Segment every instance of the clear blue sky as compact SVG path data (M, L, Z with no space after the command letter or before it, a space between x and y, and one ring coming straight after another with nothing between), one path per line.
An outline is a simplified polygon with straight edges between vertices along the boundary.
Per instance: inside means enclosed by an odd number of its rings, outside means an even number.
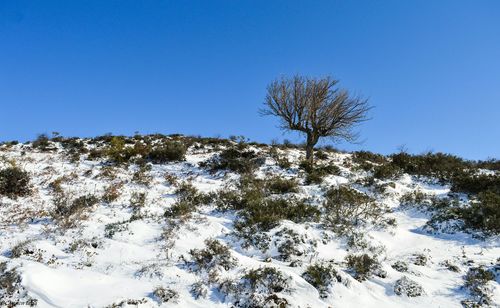
M258 116L257 111L262 105L267 83L281 75L303 74L310 76L332 75L341 80L341 85L367 97L375 108L371 111L372 120L359 127L363 143L359 145L337 144L344 149L365 149L385 153L395 152L402 143L413 153L429 150L449 152L473 159L500 158L500 1L196 1L44 1L0 0L0 140L26 140L35 138L38 133L58 131L67 136L91 136L111 132L115 134L152 133L179 133L212 136L244 135L258 141L288 138L297 142L301 139L293 135L283 135L276 127L276 119Z

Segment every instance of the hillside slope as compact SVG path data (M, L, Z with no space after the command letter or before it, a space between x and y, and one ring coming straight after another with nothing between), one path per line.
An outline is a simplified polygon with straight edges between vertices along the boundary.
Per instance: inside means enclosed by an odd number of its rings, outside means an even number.
M461 219L437 219L431 207L440 201L453 199L462 206L471 202L467 193L450 193L450 184L433 178L400 173L388 178L373 178L373 172L354 159L353 154L322 151L314 173L301 163L304 155L302 149L199 139L186 141L181 137L173 138L185 147L177 158L169 137L156 138L148 139L83 139L47 141L42 144L5 144L0 147L0 170L15 167L29 174L29 191L19 195L0 195L0 299L2 306L30 305L41 307L275 307L457 307L464 305L500 306L500 242L497 235L464 228ZM142 146L161 149L141 157ZM496 171L480 171L497 177ZM379 163L367 161L370 166Z

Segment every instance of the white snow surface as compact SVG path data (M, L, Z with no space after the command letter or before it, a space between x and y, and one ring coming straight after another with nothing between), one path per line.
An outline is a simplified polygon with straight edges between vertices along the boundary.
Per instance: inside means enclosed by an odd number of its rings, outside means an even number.
M0 196L0 262L5 262L20 274L22 286L31 298L37 299L39 307L105 307L131 299L142 301L137 304L122 303L122 307L232 307L235 303L208 284L208 295L196 299L191 292L191 286L202 279L185 265L185 260L190 260L189 250L204 248L206 239L215 238L229 246L238 263L237 268L221 273L226 277L240 277L248 269L270 266L278 269L291 279L290 290L279 295L293 307L461 307L460 302L467 298L467 290L463 289L464 277L470 264L492 266L500 256L499 238L477 239L466 233L428 233L422 229L429 218L427 214L414 209L401 209L398 199L404 193L418 189L429 194L446 195L450 187L435 184L431 185L407 175L398 179L388 193L376 195L377 200L393 209L389 215L396 219L397 225L386 229L369 228L365 230L372 246L381 248L380 262L387 273L386 278L372 277L362 283L351 277L343 264L344 258L350 251L344 239L326 231L317 224L297 224L287 220L281 224L318 243L314 250L300 257L302 264L295 267L275 257L277 253L273 245L268 252L242 248L239 240L232 235L235 212L218 212L210 203L202 207L187 221L179 224L172 237L166 239L163 235L170 223L162 214L176 201L175 186L165 180L165 173L184 181L189 180L202 192L213 192L224 188L230 181L238 178L237 174L211 174L197 164L215 154L190 148L185 161L153 166L149 174L153 177L150 186L134 183L131 179L137 167L115 168L116 180L98 176L106 165L102 162L81 159L78 163L71 162L59 152L43 153L18 145L0 150L0 168L6 167L10 159L31 174L33 195L15 200ZM100 195L109 184L120 180L124 182L120 197L109 204L100 201L75 228L61 229L56 226L48 214L54 207L49 183L63 176L70 178L62 184L64 190L78 196L89 193ZM334 283L325 299L301 276L308 264L324 260L334 260L349 283ZM343 163L351 154L330 153L326 163L338 165L342 171L341 176L328 176L322 185L300 185L300 195L320 199L326 188L342 184L353 184L356 179L365 176L364 172L345 167ZM280 169L270 157L256 174L262 177L277 173L303 182L303 175L296 165L303 154L299 149L282 150L293 163L289 170ZM105 225L126 221L133 215L128 202L134 192L147 192L146 205L141 211L142 218L124 224L125 228L118 230L112 238L105 237ZM412 298L396 295L393 290L395 282L405 275L418 283L425 289L425 295ZM179 295L176 301L162 303L153 296L152 291L159 286L176 290ZM10 258L11 247L27 240L36 253ZM399 260L410 262L410 271L404 274L395 270L390 265ZM490 281L494 303L500 306L500 287L497 281ZM415 254L425 254L429 260L425 266L413 265L410 260ZM449 271L443 264L446 260L460 267L460 272Z

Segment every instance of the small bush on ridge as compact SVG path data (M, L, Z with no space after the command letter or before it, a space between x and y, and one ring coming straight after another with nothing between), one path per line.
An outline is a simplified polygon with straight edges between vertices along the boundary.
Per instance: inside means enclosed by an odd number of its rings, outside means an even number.
M258 158L258 155L254 151L250 150L241 150L235 147L231 147L221 152L218 156L207 162L200 165L209 167L212 172L215 172L221 170L228 170L239 173L245 174L251 173L261 165L261 163Z
M479 175L471 173L462 173L452 178L452 186L451 190L455 192L462 192L470 194L478 194L485 191L491 191L500 194L500 175L489 175L483 174Z
M36 149L38 149L42 151L46 151L49 149L50 145L50 141L49 137L45 134L40 134L32 143L32 147Z
M164 163L174 161L179 161L184 160L186 152L186 148L183 143L172 141L170 142L165 142L160 146L153 148L149 153L148 158L154 163Z

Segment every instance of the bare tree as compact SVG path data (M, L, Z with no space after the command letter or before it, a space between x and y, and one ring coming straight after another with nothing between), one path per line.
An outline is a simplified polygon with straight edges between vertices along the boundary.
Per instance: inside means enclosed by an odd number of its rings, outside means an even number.
M295 76L291 78L283 77L274 81L268 86L264 109L261 110L261 114L277 116L280 120L282 129L298 131L306 136L306 160L312 164L314 159L314 147L322 136L351 141L357 140L358 135L352 130L355 125L367 120L367 113L370 108L366 99L350 95L348 91L337 87L338 81L330 77L318 79Z

